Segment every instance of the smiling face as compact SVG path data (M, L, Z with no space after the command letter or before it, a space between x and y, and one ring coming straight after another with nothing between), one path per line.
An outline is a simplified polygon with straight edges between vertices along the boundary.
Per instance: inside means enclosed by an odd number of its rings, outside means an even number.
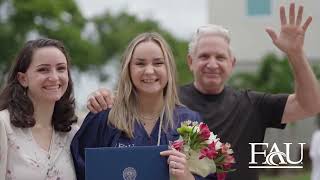
M213 94L221 92L224 88L224 84L227 80L231 74L235 63L235 60L231 54L229 45L227 41L223 38L219 36L215 35L207 35L200 38L197 44L194 54L188 56L188 64L190 69L194 75L196 88L202 92L208 94Z
M163 95L163 91L168 82L167 68L166 68L164 55L159 45L153 41L144 41L139 43L134 49L130 63L130 76L133 84L137 91L139 95Z
M31 63L25 73L19 72L18 77L20 84L28 89L27 94L33 102L44 103L54 103L60 99L66 91L68 84L69 79L68 74L68 70L67 61L65 55L58 49L54 47L43 47L35 50L33 54Z

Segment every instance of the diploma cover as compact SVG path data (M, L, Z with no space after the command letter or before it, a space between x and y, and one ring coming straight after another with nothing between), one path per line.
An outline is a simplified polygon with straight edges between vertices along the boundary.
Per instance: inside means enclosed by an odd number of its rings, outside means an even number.
M89 148L85 148L85 172L86 180L169 180L169 173L167 161L167 157L160 156L160 152L168 149L167 145L163 146L146 146L124 147L123 148L115 147Z

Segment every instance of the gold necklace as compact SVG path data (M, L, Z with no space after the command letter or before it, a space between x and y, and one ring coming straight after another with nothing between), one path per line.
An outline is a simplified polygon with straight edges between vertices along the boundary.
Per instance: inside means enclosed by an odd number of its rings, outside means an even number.
M153 124L151 125L155 124L155 123L158 119L160 115L160 113L156 113L148 116L145 116L141 114L138 115L140 120L145 127L147 124Z

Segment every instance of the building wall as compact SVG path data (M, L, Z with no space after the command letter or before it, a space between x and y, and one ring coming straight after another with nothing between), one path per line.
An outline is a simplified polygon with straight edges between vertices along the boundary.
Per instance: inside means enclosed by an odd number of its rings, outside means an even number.
M291 1L289 0L213 0L208 0L209 18L209 23L219 24L222 25L231 31L231 36L232 40L231 44L239 63L242 64L246 61L246 63L255 62L267 53L272 52L278 54L282 54L273 44L265 30L266 27L274 27L277 33L280 29L279 8L283 3L288 8ZM320 13L319 9L320 5L320 1L316 0L295 0L296 4L300 4L304 6L304 21L309 14L314 18L306 34L305 49L307 56L311 59L320 59L320 50L319 46L320 38ZM258 7L254 8L248 9L250 4ZM261 8L265 10L266 12L259 14L259 9L261 12ZM269 3L271 7L266 7ZM256 14L252 16L252 12L256 13ZM261 3L262 7L258 4Z
M237 59L237 63L235 72L243 71L250 72L255 71L263 56L270 52L281 55L282 54L273 44L265 30L266 27L273 27L278 33L280 29L279 9L280 5L285 5L287 14L290 2L296 2L296 10L299 4L304 5L304 14L303 23L308 15L313 16L313 20L308 29L305 42L305 51L312 64L313 63L320 63L320 13L319 9L320 5L320 0L235 0L208 0L209 23L218 24L223 26L230 30L231 34L231 45ZM309 120L301 121L287 126L285 130L272 129L268 129L266 133L265 142L271 143L275 142L279 144L286 142L299 143L303 142L306 143L305 147L309 149L312 134L316 128L314 118L310 118ZM270 8L265 8L265 14L257 15L250 15L248 7L249 1L253 2L270 3ZM257 7L257 11L261 10L261 7Z

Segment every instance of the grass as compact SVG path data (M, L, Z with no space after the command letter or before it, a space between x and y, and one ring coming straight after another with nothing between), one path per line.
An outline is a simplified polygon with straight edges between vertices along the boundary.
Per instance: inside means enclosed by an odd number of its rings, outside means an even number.
M274 176L261 176L260 180L310 180L310 173L311 172L307 171L302 173L292 175L288 175Z

